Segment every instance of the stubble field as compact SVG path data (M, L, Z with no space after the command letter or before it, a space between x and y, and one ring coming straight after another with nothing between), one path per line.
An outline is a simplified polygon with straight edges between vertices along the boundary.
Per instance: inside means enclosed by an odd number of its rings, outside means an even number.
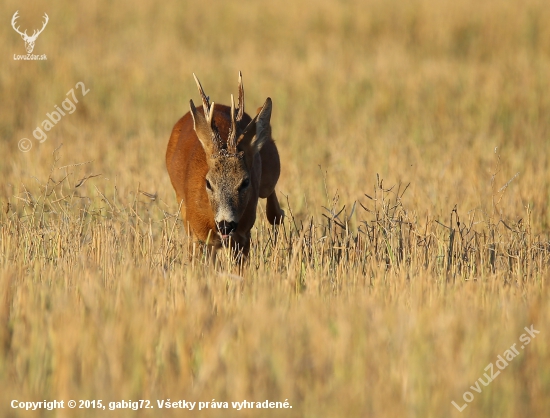
M2 3L0 70L0 415L18 417L58 416L339 417L546 417L550 409L550 311L548 285L550 265L550 13L543 0L288 1L137 2L71 1L25 3L9 0ZM287 216L280 230L271 230L260 205L248 264L241 268L226 260L215 267L185 236L163 160L172 125L188 110L189 99L199 100L191 73L195 72L213 101L226 104L237 89L238 70L243 73L247 110L252 113L269 96L273 101L272 127L283 165L277 191ZM8 23L18 9L20 29L39 29L45 11L50 22L37 39L34 54L47 54L47 61L15 61L12 56L25 53L23 41ZM34 130L69 97L75 106L42 136ZM30 411L11 408L13 402L64 400L65 409ZM288 402L293 409L234 409L231 402ZM149 400L154 409L109 410L110 402ZM159 409L159 401L197 401L194 411ZM101 400L106 409L68 409L68 400ZM17 146L26 137L32 148L23 153Z

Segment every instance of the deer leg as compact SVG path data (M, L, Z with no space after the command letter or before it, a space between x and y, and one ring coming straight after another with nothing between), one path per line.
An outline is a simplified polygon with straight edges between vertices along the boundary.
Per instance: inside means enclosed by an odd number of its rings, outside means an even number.
M273 225L277 225L281 223L284 217L284 211L280 207L277 196L275 190L267 197L266 206L266 215L269 222Z
M251 234L248 230L248 232L242 235L236 235L233 244L232 250L237 257L240 252L245 258L248 256L250 247Z

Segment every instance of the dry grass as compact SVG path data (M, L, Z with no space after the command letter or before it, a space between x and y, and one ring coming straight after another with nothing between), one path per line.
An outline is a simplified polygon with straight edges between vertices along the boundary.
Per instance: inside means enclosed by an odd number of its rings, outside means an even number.
M116 400L159 399L202 401L289 400L294 409L264 411L202 410L196 416L396 417L400 416L544 417L550 409L550 310L547 281L550 270L550 31L550 10L543 0L433 1L337 1L221 2L185 5L180 2L79 2L22 4L9 0L2 6L4 22L18 9L22 28L36 26L45 11L51 20L36 42L35 53L49 56L45 62L13 61L11 55L24 53L23 42L7 23L1 26L0 147L0 325L0 416L27 416L32 413L9 408L11 400L89 399ZM238 70L243 72L249 111L270 95L274 103L273 126L284 168L277 188L288 217L279 232L270 229L261 213L254 232L250 263L241 270L227 261L217 269L184 237L163 159L170 129L197 94L190 74L196 71L211 98L224 103L235 90ZM463 404L462 395L532 323L541 334L459 414L450 401ZM80 80L91 92L79 100L76 112L61 119L41 145L32 138L32 131ZM64 409L58 416L159 416L158 410L107 412ZM20 153L16 144L23 136L34 141L30 153ZM179 416L182 411L165 409L162 416Z

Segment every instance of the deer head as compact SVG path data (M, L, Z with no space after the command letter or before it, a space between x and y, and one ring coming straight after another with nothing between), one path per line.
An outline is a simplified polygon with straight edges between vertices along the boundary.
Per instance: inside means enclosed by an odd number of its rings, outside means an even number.
M253 163L256 155L270 136L271 99L267 98L262 108L249 124L243 126L242 120L244 113L244 91L242 83L242 74L239 72L239 87L238 105L236 109L233 95L231 95L230 125L229 134L226 140L222 139L219 131L214 121L215 105L209 101L198 79L194 76L202 101L203 112L198 111L191 99L190 105L195 131L205 152L208 166L208 171L204 183L221 240L226 241L236 229L250 199L258 197L259 175L252 172Z
M18 11L16 11L12 18L12 26L15 31L20 34L23 39L25 43L25 47L29 55L33 51L35 44L36 39L45 28L49 20L48 16L45 12L44 17L45 21L43 23L43 27L39 30L34 30L32 35L30 36L27 35L26 30L22 33L16 25L16 21L18 17Z

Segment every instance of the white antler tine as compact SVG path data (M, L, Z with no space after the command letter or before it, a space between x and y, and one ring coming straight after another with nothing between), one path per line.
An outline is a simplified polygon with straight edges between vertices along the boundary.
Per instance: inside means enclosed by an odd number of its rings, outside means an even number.
M21 35L26 35L26 30L24 34L19 30L19 26L16 27L16 20L18 19L19 15L18 16L18 11L16 11L13 16L12 19L12 26L15 31Z
M211 126L213 121L213 116L215 103L213 102L212 102L208 111L207 121Z
M42 33L46 26L49 20L47 13L46 12L44 16L45 20L41 29L39 30L33 30L33 35L29 38L34 39L35 39Z

